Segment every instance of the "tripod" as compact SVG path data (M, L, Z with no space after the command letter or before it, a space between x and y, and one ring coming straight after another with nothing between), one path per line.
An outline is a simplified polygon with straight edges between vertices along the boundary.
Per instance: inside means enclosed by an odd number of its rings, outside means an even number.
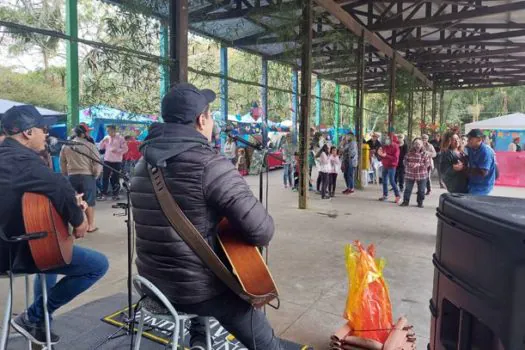
M126 217L127 237L127 292L128 312L127 317L124 318L122 326L109 336L102 342L97 345L94 349L97 349L112 340L122 336L131 335L131 346L133 345L134 337L133 327L134 325L134 316L132 302L132 270L133 248L132 236L133 231L131 213L131 193L130 180L127 174L112 167L106 164L97 157L94 156L81 151L74 146L69 146L71 150L86 157L99 164L103 167L116 173L119 177L123 179L123 187L126 192L126 203L119 203L115 206L118 208L124 209L124 215L118 215Z

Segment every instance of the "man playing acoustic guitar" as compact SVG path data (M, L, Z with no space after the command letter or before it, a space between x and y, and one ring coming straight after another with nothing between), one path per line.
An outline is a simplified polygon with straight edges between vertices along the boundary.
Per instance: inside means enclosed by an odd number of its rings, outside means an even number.
M73 235L77 238L82 238L86 233L88 225L84 211L87 207L86 202L80 201L70 184L62 175L52 171L38 155L45 149L47 126L53 121L45 119L32 105L11 107L3 116L1 122L2 128L7 137L0 147L0 192L2 196L0 203L0 224L3 231L7 236L18 236L25 233L22 211L22 196L27 192L41 193L49 199L63 219L73 226ZM48 310L50 314L69 302L104 276L108 268L108 260L104 255L86 248L74 246L71 264L45 272L48 291ZM20 333L33 342L39 344L46 344L42 293L38 277L35 281L35 290L34 303L25 311L12 320L12 326ZM18 243L10 247L14 253L13 262L9 262L8 245L0 239L0 272L4 272L12 266L13 272L32 273L40 272L36 267L27 242ZM51 332L51 343L57 343L60 337ZM65 276L57 283L57 274Z
M162 169L171 194L186 216L217 254L221 254L218 239L218 225L223 216L241 233L243 241L255 246L267 246L274 234L274 223L263 206L254 196L246 182L227 158L217 154L210 144L214 123L208 106L215 98L215 93L210 90L200 90L190 84L178 84L171 89L162 101L162 116L165 123L155 123L150 127L148 136L141 148L142 157L135 169L135 175L132 180L132 202L137 234L137 266L139 273L158 287L180 311L205 316L212 316L249 349L272 350L288 349L285 342L276 337L263 312L257 310L226 287L219 279L199 258L170 225L160 208L148 172L148 164ZM190 328L192 350L205 349L204 326L202 320L196 319Z

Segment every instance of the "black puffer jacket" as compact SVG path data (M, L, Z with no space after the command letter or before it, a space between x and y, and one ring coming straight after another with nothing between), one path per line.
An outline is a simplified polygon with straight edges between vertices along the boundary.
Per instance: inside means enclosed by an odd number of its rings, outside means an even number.
M164 123L151 125L148 137L140 149L144 157L137 164L132 182L132 191L131 196L137 236L136 240L137 254L136 262L139 274L150 280L175 304L190 304L206 301L224 292L227 288L201 261L171 227L168 221L161 211L147 172L147 164L163 167L167 184L176 201L187 216L216 252L220 251L217 239L217 226L222 217L227 217L231 224L239 228L247 242L259 246L266 246L273 236L274 228L273 220L254 196L247 184L230 162L222 156L216 154L208 144L206 139L191 126Z

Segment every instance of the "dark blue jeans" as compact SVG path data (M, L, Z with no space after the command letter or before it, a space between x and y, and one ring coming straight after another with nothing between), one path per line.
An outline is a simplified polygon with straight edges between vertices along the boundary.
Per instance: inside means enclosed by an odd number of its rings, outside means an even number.
M289 184L290 188L291 187L293 186L292 181L293 180L292 173L292 164L284 164L283 169L283 176L284 186L286 186Z
M102 254L93 250L84 247L74 246L72 260L69 265L45 272L48 297L48 311L50 315L59 308L63 306L88 289L106 274L109 266L108 259ZM44 318L43 301L40 277L37 275L34 282L34 303L28 308L27 313L29 320L36 323L43 322ZM57 275L64 275L64 276L57 284Z
M384 197L388 197L388 182L390 181L396 197L399 197L400 195L398 187L395 181L395 177L396 169L394 168L384 168L383 166L382 173L383 195Z
M405 188L403 202L409 203L410 202L410 198L413 190L414 184L417 183L417 203L419 204L423 203L423 202L425 198L425 191L427 180L428 179L418 180L410 179L406 179L405 182Z
M355 187L354 172L355 174L355 167L352 166L348 166L345 172L345 180L347 187L347 189L354 189Z
M288 349L275 334L265 315L261 310L257 310L247 303L231 292L228 291L212 299L196 304L175 305L176 309L186 313L190 313L202 316L212 316L227 330L247 348L251 350L255 349L253 345L255 343L256 348L262 350L284 350ZM204 332L204 324L200 318L192 320L190 329L191 341L192 345L197 345L197 341L204 343L203 338Z

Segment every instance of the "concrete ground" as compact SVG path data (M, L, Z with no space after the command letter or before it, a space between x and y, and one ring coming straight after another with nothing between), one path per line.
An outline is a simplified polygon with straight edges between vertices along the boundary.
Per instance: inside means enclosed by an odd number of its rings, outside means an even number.
M280 291L282 307L277 311L268 309L269 317L278 335L287 339L313 346L317 349L327 349L330 335L346 322L342 317L345 306L347 289L347 277L344 258L344 246L358 239L365 244L375 243L378 256L385 258L387 262L385 273L393 306L394 319L404 314L415 327L420 350L425 348L429 335L429 311L428 302L431 297L433 278L433 269L431 258L435 248L436 223L435 210L441 190L437 189L426 199L424 210L416 207L402 208L390 203L377 202L380 195L379 185L372 185L349 196L339 194L343 188L342 176L339 176L337 196L330 200L321 200L318 195L310 191L310 207L306 210L297 210L297 194L282 187L282 171L278 170L269 174L269 210L276 223L276 233L269 250L269 265ZM102 281L59 311L64 312L90 301L126 291L126 230L124 218L113 216L121 210L111 209L111 202L102 202L97 205L97 219L99 230L76 243L104 252L110 259L110 270ZM525 189L496 188L494 195L525 198ZM14 312L23 311L23 281L17 281ZM0 306L3 310L8 284L0 280ZM254 192L258 193L258 177L246 177Z

